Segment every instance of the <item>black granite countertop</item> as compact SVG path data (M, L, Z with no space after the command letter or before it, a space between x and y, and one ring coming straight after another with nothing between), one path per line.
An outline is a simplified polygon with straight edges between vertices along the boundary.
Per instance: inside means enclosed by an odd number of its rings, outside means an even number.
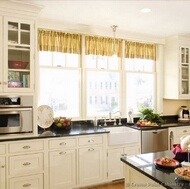
M37 135L33 135L23 134L17 135L13 134L11 138L11 133L8 138L8 134L6 139L5 135L2 139L0 134L0 142L9 141L21 140L36 139L40 139L56 137L63 137L76 136L83 135L100 134L105 134L110 132L108 131L101 127L95 127L88 125L74 125L76 126L71 126L71 129L67 130L68 129L59 129L52 126L52 127L46 129L38 128L38 133Z
M190 189L190 182L184 180L180 180L176 174L174 172L174 168L162 168L158 167L154 164L154 160L157 158L160 158L166 156L173 158L174 158L174 154L170 151L165 151L161 152L153 153L141 154L132 156L122 157L121 160L123 162L130 166L136 170L140 172L151 179L158 183L164 187L168 189Z

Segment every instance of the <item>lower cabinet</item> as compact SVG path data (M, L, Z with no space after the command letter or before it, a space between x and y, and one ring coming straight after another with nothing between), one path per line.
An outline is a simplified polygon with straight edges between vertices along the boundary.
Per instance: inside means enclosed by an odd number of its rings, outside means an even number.
M45 188L43 186L43 174L38 174L34 175L21 177L10 178L9 181L9 189L20 189L24 188L35 189L41 189Z
M108 180L115 180L124 178L124 166L120 159L120 158L124 156L131 155L139 154L140 152L140 144L138 144L133 146L117 147L109 148L107 152L107 168L108 172L107 174Z
M6 169L7 173L7 189L20 189L24 188L37 189L44 189L44 141L42 140L24 140L13 142L8 142L7 145L8 152L7 159L8 164Z
M0 157L0 189L5 189L5 157Z
M91 146L93 147L80 148L78 154L79 152L79 174L78 172L79 180L79 184L83 185L87 184L93 184L103 181L103 148L98 146Z
M71 188L75 186L76 186L76 171L77 173L76 165L76 150L74 149L68 150L70 149L66 150L62 150L49 152L49 177L50 189L62 189Z

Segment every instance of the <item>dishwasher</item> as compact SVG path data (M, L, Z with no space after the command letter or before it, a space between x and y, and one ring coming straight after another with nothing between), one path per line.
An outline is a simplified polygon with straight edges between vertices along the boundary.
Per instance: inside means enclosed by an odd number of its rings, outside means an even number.
M144 130L141 131L141 153L159 152L160 151L168 150L168 128L162 128L162 129Z

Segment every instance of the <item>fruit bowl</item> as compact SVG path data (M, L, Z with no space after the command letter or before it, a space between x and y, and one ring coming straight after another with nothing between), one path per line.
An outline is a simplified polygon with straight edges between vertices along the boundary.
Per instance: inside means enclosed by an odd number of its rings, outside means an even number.
M68 118L61 116L57 116L59 117L55 117L54 120L54 126L55 124L56 128L65 129L69 130L71 127L71 119L73 118Z

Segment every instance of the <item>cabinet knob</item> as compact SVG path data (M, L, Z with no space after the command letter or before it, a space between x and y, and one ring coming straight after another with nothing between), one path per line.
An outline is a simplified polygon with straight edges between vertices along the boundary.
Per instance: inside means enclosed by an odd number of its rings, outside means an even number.
M4 164L3 166L2 164L1 168L5 168Z
M24 187L28 187L32 185L29 183L27 183L22 186Z
M188 131L186 130L182 131L185 133Z

